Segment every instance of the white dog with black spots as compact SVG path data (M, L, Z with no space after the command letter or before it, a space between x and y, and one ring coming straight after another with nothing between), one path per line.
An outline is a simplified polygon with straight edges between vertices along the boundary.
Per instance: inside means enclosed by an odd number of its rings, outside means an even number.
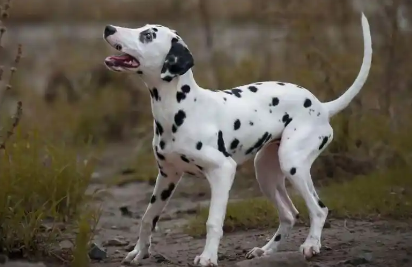
M141 223L139 238L133 250L127 254L122 263L137 264L150 255L151 235L161 214L184 173L206 177L211 186L211 198L209 216L206 225L207 231L206 242L203 252L193 260L199 266L217 266L218 251L230 191L235 175L237 166L254 156L256 178L264 195L271 201L278 210L280 225L272 239L262 247L255 247L246 254L247 259L275 253L280 243L288 236L299 214L285 188L285 176L303 198L309 211L310 219L309 235L299 249L307 259L320 252L322 230L329 210L321 201L313 185L310 170L314 161L333 139L333 130L330 124L330 118L345 108L360 91L368 76L372 59L372 44L369 25L366 17L362 14L362 24L364 44L364 56L360 71L351 87L341 96L333 101L322 103L307 89L291 83L271 81L253 83L226 90L211 90L200 87L195 81L192 70L194 59L187 46L175 30L159 25L148 25L135 29L108 25L104 31L104 39L122 54L105 58L105 65L112 71L138 74L150 90L154 126L153 151L158 164L158 174L154 191Z

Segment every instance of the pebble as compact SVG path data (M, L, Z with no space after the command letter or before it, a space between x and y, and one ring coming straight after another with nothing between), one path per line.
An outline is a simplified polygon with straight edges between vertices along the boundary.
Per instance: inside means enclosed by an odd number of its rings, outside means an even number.
M90 250L88 254L90 258L90 259L95 260L102 260L106 258L107 256L107 252L105 250L95 243L92 243Z

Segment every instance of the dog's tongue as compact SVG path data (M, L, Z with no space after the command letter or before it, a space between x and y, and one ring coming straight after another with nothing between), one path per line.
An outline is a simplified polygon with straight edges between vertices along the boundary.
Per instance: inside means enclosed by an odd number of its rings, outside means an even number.
M107 65L112 66L126 67L131 68L135 68L139 66L139 62L133 57L127 54L121 54L123 55L119 55L107 57L105 61Z
M135 59L129 55L125 54L126 55L121 55L113 56L109 57L110 59L118 61L132 61L132 60L134 61Z

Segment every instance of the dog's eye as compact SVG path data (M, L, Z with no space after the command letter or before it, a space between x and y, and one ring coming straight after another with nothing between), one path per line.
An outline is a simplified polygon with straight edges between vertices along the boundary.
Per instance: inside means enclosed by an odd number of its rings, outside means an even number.
M144 37L145 35L145 39L150 40L152 39L152 34L150 32L146 32L148 33L145 33Z

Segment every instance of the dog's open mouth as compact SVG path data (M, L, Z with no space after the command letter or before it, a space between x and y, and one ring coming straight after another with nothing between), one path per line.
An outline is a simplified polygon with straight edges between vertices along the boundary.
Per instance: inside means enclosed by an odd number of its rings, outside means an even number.
M140 64L138 60L129 54L123 53L120 55L110 56L105 59L105 64L109 67L115 67L132 68L136 68L140 66Z

